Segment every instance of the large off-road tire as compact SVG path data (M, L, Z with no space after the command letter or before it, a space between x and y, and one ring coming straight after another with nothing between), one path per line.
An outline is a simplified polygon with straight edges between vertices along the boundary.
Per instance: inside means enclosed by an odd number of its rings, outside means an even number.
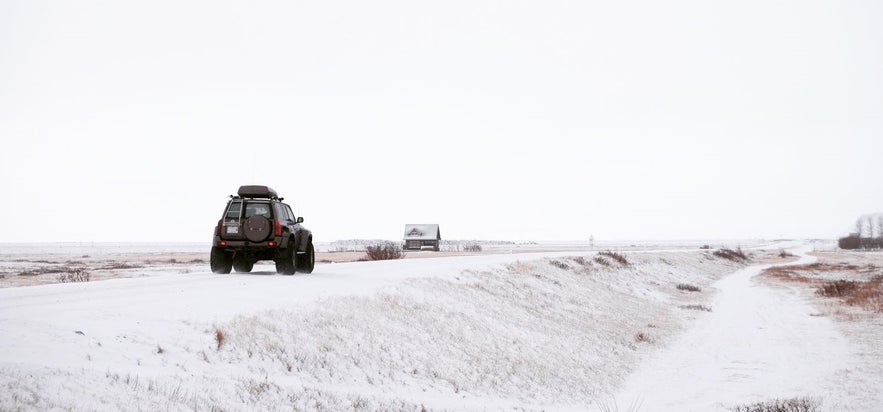
M260 242L265 240L271 235L271 227L270 222L266 217L259 215L255 215L248 218L243 225L244 234L247 239L253 242Z
M315 254L313 245L311 240L307 246L306 253L304 254L297 255L297 270L298 272L307 274L312 273L314 268L315 262Z
M220 274L228 274L231 272L233 263L231 257L223 249L216 247L211 248L210 261L210 266L213 273Z
M281 251L279 256L275 260L277 274L278 273L285 275L293 275L296 270L295 265L297 258L295 242L291 241L288 248Z
M247 273L252 271L255 262L248 260L237 259L233 261L233 268L238 272Z

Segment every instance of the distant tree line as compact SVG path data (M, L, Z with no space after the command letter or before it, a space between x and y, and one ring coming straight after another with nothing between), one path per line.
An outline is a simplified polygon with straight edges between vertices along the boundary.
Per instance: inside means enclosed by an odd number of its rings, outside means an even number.
M883 214L870 214L861 216L855 223L855 231L846 237L840 238L838 244L841 249L879 249L883 248Z

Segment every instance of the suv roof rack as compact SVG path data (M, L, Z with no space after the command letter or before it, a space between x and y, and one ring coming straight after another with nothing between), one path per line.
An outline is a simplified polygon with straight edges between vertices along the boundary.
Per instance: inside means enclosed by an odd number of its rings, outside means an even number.
M239 187L238 192L238 196L242 198L265 198L275 200L282 201L283 199L279 197L276 191L271 188L267 186L257 185L244 185Z

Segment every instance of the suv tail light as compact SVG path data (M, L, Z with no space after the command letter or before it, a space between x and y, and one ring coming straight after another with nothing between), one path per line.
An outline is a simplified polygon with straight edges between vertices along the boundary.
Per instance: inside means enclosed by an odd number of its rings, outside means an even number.
M220 236L222 232L222 229L223 219L220 219L215 229L215 236Z
M282 226L280 220L274 220L274 236L281 236L282 234Z

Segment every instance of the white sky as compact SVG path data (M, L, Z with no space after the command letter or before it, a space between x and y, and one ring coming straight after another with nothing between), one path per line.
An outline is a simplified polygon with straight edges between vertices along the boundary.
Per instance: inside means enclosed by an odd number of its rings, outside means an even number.
M355 238L400 238L405 223L440 223L444 238L565 240L779 237L831 237L847 234L860 214L883 210L880 160L883 148L883 2L875 1L555 1L260 1L0 1L0 181L2 189L0 241L208 241L227 198L242 184L270 184L295 207L318 241Z

